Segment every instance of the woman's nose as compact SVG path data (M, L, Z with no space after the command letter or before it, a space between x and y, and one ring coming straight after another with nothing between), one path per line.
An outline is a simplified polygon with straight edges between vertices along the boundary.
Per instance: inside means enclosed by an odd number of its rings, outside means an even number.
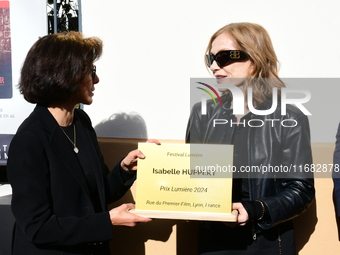
M99 82L100 80L97 74L96 73L94 80L93 79L94 84L100 83Z
M210 67L210 70L213 72L219 69L220 69L220 68L215 60L214 60Z

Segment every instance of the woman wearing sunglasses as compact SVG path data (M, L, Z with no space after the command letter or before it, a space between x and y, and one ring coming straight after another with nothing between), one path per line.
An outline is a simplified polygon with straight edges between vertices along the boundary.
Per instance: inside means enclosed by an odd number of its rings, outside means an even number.
M131 204L124 204L107 212L107 204L121 198L135 180L136 160L145 157L139 150L132 151L109 172L99 148L95 132L86 113L76 107L80 103L88 105L92 103L94 87L99 81L94 63L102 54L102 41L97 38L83 38L82 33L70 32L44 36L37 41L29 51L22 68L19 89L28 102L37 104L34 110L19 128L10 145L7 169L9 180L13 190L12 201L12 210L16 220L13 236L13 254L39 255L58 254L87 254L106 255L110 254L109 241L112 237L112 225L134 226L138 222L147 222L151 219L139 217L129 212L135 206Z
M258 110L266 110L271 108L273 99L273 91L277 90L278 100L280 102L280 89L286 86L278 77L278 61L269 36L265 29L257 24L247 23L233 23L223 27L213 34L209 42L206 52L206 64L215 77L218 84L233 84L243 91L245 96L244 109L244 114L238 115L233 115L233 96L230 90L224 90L221 97L223 105L214 104L212 100L207 102L206 115L201 115L201 103L196 104L192 110L187 129L186 142L191 143L234 144L234 152L233 163L237 170L233 177L233 201L232 208L238 212L237 222L228 224L217 222L204 222L200 223L199 240L199 254L251 254L255 255L296 254L293 225L291 219L303 213L313 201L315 192L312 174L303 172L288 173L283 170L290 166L295 167L312 164L309 123L307 117L296 107L288 105L286 115L281 115L280 103L271 114L263 115L256 115L251 112L247 100L249 86L252 90L252 105ZM258 170L261 166L276 167L277 172L241 172L240 170L256 166ZM212 119L223 119L233 124L214 126ZM263 125L255 124L254 119L261 120ZM280 124L288 119L286 127Z

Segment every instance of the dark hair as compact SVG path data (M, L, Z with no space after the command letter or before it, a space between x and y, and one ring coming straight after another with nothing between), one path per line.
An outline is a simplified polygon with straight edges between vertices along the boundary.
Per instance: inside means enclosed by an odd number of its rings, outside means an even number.
M91 73L93 68L93 62L101 57L102 51L102 41L98 38L94 37L88 38L84 38L82 33L78 32L63 32L65 33L52 34L42 37L32 46L27 55L21 71L21 77L19 83L19 90L28 102L42 104L48 106L66 101L72 98L77 92L78 84L88 77Z

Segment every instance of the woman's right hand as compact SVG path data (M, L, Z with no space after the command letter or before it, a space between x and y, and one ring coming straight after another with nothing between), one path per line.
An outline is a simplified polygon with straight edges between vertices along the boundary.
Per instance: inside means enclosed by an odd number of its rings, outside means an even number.
M122 204L122 205L112 209L109 212L110 218L112 225L121 226L125 226L134 227L138 222L142 222L144 223L149 222L153 219L146 218L139 216L136 215L128 211L135 208L134 204L128 203L130 204Z

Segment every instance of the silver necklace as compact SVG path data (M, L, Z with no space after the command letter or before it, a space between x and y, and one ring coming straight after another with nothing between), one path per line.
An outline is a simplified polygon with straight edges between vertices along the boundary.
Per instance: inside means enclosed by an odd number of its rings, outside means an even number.
M79 150L76 145L76 130L75 125L73 125L74 127L74 142L72 141L63 129L64 128L60 127L63 132L70 142L72 143L74 147L73 149L76 154L77 152L78 154Z

